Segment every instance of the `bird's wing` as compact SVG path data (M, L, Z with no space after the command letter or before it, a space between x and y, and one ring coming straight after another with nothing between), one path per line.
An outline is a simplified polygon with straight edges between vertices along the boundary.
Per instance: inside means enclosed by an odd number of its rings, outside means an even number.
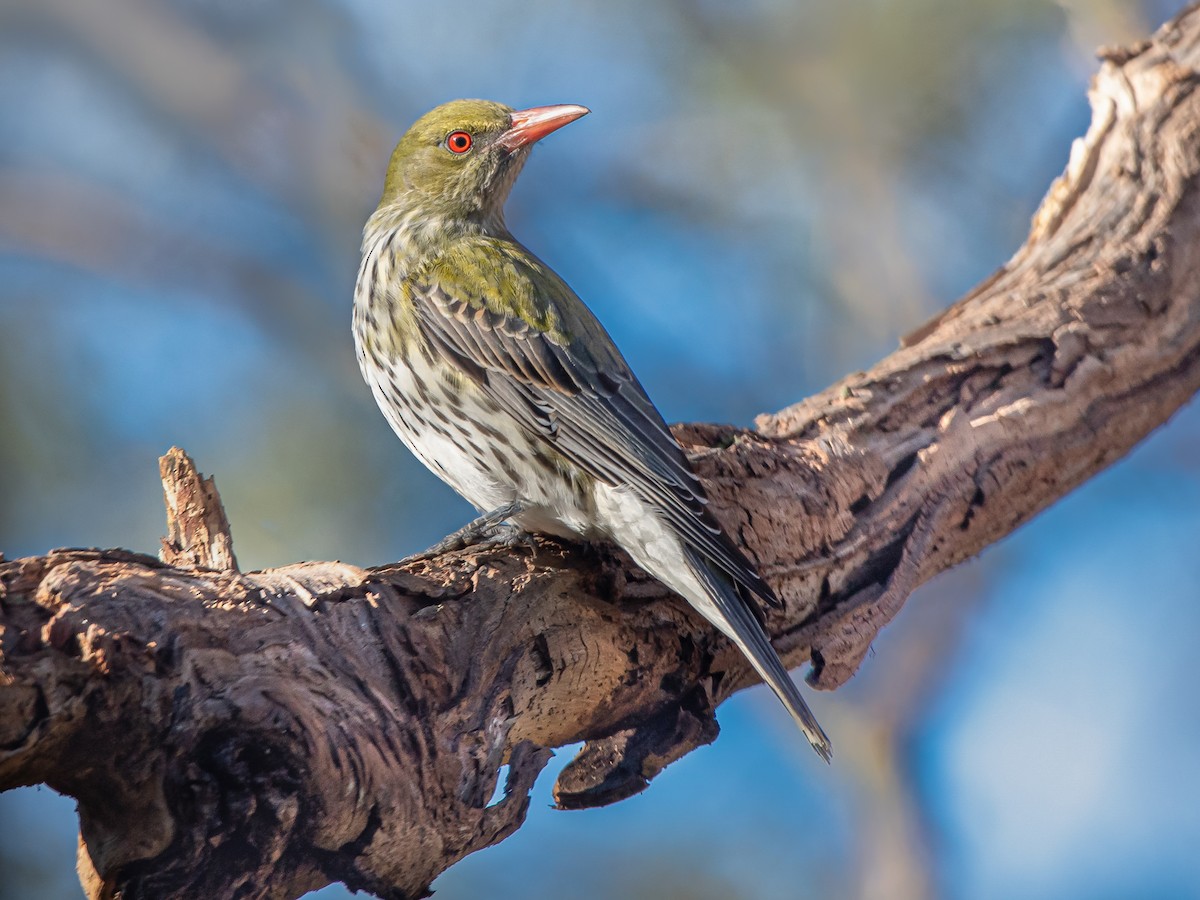
M409 285L421 330L434 350L460 369L531 432L596 479L613 485L626 485L659 510L667 523L691 546L709 558L729 576L773 606L780 601L712 515L701 484L667 426L607 334L565 284L545 268L552 280L537 286L537 320L548 327L532 326L525 317L491 310L481 302L467 299L454 278L432 271ZM557 305L547 294L561 294ZM585 342L572 326L588 334Z

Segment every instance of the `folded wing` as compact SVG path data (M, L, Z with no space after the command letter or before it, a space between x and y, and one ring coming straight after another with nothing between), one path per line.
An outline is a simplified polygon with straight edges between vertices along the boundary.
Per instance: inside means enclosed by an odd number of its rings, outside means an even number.
M539 305L537 320L565 323L564 327L544 330L529 324L524 317L498 312L472 300L449 279L428 274L408 286L422 331L432 348L472 378L482 390L532 433L597 480L626 486L661 512L663 518L689 546L702 553L733 580L774 606L779 600L712 515L702 487L683 452L608 335L558 277L523 294ZM588 332L588 342L572 332L572 323Z

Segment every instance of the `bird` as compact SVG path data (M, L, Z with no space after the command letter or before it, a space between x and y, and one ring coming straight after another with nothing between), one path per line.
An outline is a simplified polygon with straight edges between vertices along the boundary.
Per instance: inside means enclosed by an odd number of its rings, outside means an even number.
M380 203L364 226L353 308L353 334L360 369L388 423L416 457L476 508L480 517L434 547L433 553L503 536L506 529L574 540L614 542L651 575L680 596L739 648L820 755L829 762L832 746L770 642L754 604L781 605L775 593L719 524L690 462L608 333L566 282L511 234L505 223L504 204L536 141L589 113L584 106L565 104L518 109L486 100L454 100L421 116L400 139L389 161Z

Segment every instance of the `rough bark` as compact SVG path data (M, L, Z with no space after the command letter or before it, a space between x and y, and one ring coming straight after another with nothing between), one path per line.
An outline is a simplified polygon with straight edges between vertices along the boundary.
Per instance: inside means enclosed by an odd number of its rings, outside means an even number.
M262 572L238 573L220 500L180 453L162 466L173 523L160 560L119 550L66 550L0 564L0 788L44 782L80 801L80 870L90 897L294 897L335 879L385 897L421 897L434 877L463 856L502 839L522 824L529 790L552 747L584 739L585 747L558 779L555 796L562 807L603 805L641 790L664 765L717 736L714 708L754 678L728 643L616 551L540 541L528 550L473 549L418 563L365 570L337 563L305 563ZM1200 388L1200 96L1200 12L1190 9L1138 47L1107 52L1091 93L1094 121L1041 206L1026 243L1005 266L874 367L757 423L755 431L696 425L676 428L712 491L714 505L786 601L768 624L789 664L812 658L811 684L832 689L852 675L874 637L915 587L998 539L1129 450ZM509 766L505 798L487 807L503 763Z

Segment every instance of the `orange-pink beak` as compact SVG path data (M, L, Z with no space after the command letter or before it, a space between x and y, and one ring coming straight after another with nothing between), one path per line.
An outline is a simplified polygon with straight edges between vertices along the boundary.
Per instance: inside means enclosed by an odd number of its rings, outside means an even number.
M514 111L511 115L512 125L497 139L497 144L511 151L532 144L554 131L576 120L590 112L586 107L570 104L561 104Z

